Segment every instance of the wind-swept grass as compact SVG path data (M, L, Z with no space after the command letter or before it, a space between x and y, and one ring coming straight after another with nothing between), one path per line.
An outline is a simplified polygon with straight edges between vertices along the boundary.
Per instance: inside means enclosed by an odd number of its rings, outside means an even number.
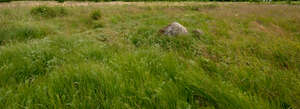
M30 24L26 24L9 22L7 24L3 23L3 24L0 28L1 28L0 31L1 36L0 39L0 44L3 44L8 42L9 41L22 41L30 39L38 38L42 38L49 34L53 33L52 32L49 28L43 27L39 25L35 24L35 25Z
M81 7L63 7L69 14L56 17L38 17L32 14L32 10L38 9L34 6L24 6L17 9L6 7L0 7L0 24L5 25L0 27L0 107L5 108L206 108L213 109L217 108L234 109L276 109L299 108L300 92L300 54L299 32L300 22L298 12L300 8L284 5L264 6L257 4L234 4L230 5L214 4L207 5L203 4L190 6L184 3L179 6L171 3L170 6L156 5L117 5ZM158 34L159 29L174 21L178 22L187 27L190 32L195 29L203 30L203 35L188 34L184 36L170 37ZM96 10L102 10L99 16ZM287 12L281 9L290 10Z

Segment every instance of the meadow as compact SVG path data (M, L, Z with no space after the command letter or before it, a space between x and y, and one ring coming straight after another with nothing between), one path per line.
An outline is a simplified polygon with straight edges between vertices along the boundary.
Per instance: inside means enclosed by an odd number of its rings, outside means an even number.
M64 108L85 109L143 108L180 109L200 108L205 109L300 109L300 5L243 3L199 2L109 2L102 3L82 2L66 2L62 4L54 2L13 2L11 3L0 3L0 108L6 109ZM175 20L187 28L190 34L173 37L165 36L158 33L159 30ZM202 29L204 34L200 35L191 33L196 29Z

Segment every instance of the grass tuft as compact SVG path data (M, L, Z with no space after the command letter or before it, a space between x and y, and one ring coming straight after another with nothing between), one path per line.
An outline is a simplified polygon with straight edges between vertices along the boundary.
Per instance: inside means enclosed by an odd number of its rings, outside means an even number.
M57 7L41 6L37 6L39 7L35 7L31 9L31 14L35 16L50 18L61 16L64 16L68 14L67 10L63 7Z
M101 19L102 15L101 11L100 10L96 10L90 13L90 17L94 20L98 20Z

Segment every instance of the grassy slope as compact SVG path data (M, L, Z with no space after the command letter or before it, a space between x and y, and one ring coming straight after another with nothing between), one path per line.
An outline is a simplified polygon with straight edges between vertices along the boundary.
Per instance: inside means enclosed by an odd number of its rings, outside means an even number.
M0 7L0 39L1 43L0 50L0 107L5 108L144 108L227 108L231 109L244 108L252 109L300 108L300 41L300 19L300 6L274 5L235 4L221 5L186 5L178 6L172 5L111 5L66 7L67 15L48 18L30 15L31 6L22 6L17 8L9 7ZM173 21L177 21L186 26L189 31L199 28L206 33L202 36L190 35L172 38L158 35L156 31ZM98 20L92 20L90 14L95 10L101 10L103 16Z

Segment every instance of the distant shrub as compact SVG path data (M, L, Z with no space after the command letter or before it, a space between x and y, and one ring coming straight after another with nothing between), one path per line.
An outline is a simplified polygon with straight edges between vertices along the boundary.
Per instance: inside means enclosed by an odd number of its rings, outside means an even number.
M90 15L90 17L94 20L99 20L102 16L102 15L100 10L97 10L93 11Z
M286 0L287 4L291 4L291 0Z
M202 9L214 9L219 7L219 5L215 4L203 4L199 5L192 5L178 6L166 6L163 8L173 8L184 9L189 10L198 11Z
M46 17L55 17L56 15L55 10L52 8L45 6L39 6L37 7L33 7L35 8L31 9L31 13L32 15L36 15Z
M64 0L54 0L56 1L60 3L62 3L66 1Z
M214 9L220 6L216 4L207 4L205 5L200 5L199 7L201 8Z
M55 7L41 6L37 6L39 7L35 7L31 9L31 14L34 15L44 17L52 17L63 16L67 14L67 10L65 8L61 7Z
M249 2L260 2L260 0L249 0Z
M11 2L13 0L0 0L0 4L2 2Z

